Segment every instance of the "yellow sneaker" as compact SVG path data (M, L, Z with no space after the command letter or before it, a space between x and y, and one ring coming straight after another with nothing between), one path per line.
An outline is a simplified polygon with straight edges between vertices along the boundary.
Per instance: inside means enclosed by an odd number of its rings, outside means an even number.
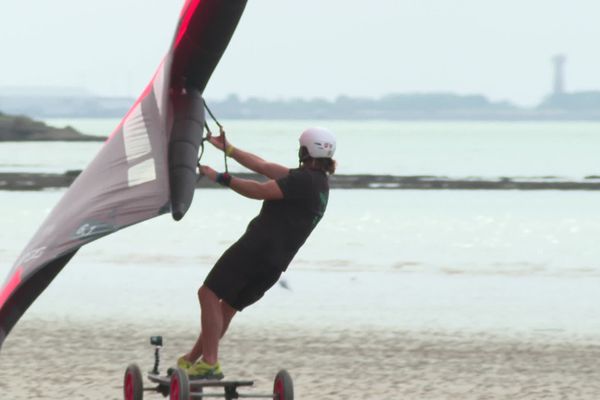
M224 378L224 375L221 369L220 365L218 361L213 365L211 365L201 360L200 360L187 369L188 374L191 379L214 379L219 380Z
M184 358L184 355L177 360L177 367L187 372L191 368L193 364Z

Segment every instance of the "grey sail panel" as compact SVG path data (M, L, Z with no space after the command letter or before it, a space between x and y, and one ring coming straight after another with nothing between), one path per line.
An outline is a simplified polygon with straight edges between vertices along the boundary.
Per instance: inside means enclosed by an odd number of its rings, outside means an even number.
M245 7L246 0L188 0L184 5L172 45L150 83L86 169L76 179L21 253L0 290L0 345L22 315L82 246L92 241L126 227L171 211L175 219L181 219L192 202L195 186L195 163L204 121L201 94L229 42Z
M123 122L105 143L96 157L74 182L40 227L16 261L8 280L0 295L0 341L4 338L19 318L81 246L125 227L169 211L169 187L167 151L167 138L153 91L149 91L131 110Z

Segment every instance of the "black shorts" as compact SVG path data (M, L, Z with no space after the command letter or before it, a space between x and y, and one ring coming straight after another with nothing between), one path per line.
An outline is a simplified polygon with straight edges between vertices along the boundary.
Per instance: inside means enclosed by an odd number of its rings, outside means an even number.
M210 272L205 280L204 284L216 294L218 298L224 301L236 310L240 311L262 298L265 292L275 284L282 273L282 269L267 262L262 251L254 249L246 243L243 238L235 243L225 251Z

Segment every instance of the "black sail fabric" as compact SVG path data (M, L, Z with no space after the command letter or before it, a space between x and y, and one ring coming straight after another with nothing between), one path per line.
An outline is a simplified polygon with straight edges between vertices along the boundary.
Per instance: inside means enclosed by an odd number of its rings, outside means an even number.
M82 246L87 243L126 227L171 211L175 220L181 219L191 204L194 192L196 160L204 123L201 95L229 42L246 5L246 0L187 0L182 10L172 45L149 84L89 165L76 179L19 256L0 291L0 346L21 316Z

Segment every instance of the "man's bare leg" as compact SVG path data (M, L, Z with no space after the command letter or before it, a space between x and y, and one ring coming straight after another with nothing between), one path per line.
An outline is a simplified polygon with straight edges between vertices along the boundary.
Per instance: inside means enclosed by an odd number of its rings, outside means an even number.
M222 324L222 327L219 339L224 336L229 326L232 319L237 311L224 301L220 300L220 308ZM202 330L194 346L191 351L183 357L188 361L194 364L203 354L203 337ZM199 299L202 307L202 298L204 289L202 287L198 292ZM210 291L214 296L214 293L207 288L204 288ZM204 319L202 318L202 324L204 324ZM212 302L212 299L208 300ZM202 316L204 313L202 310Z
M227 303L223 301L221 301L221 310L223 317L223 327L220 338L221 337L222 338L225 334L228 329L232 319L237 312L237 310L232 307Z

